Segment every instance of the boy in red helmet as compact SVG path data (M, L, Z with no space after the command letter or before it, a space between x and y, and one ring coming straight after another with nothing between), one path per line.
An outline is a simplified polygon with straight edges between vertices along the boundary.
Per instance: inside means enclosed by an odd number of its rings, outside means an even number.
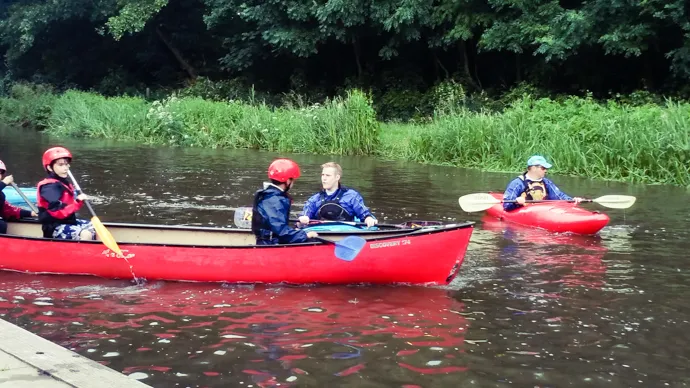
M12 175L5 175L6 171L6 166L0 159L0 234L4 234L7 233L7 223L3 220L14 220L22 218L36 217L38 215L33 212L16 207L7 202L3 189L14 182Z
M72 158L70 151L62 147L54 147L47 150L43 155L42 162L44 168L48 174L47 178L38 183L37 190L37 201L39 212L39 220L43 226L43 233L45 238L52 238L74 240L93 240L96 236L95 229L89 221L76 218L76 212L83 206L83 202L89 198L82 192L75 197L73 185L68 180L68 172Z
M268 169L268 176L272 183L264 183L264 189L256 192L254 202L252 216L252 230L256 237L256 245L269 245L299 243L307 242L309 238L318 237L317 233L312 231L308 232L292 228L288 225L290 209L292 201L288 193L295 180L300 177L300 168L294 161L287 159L277 159L271 163Z

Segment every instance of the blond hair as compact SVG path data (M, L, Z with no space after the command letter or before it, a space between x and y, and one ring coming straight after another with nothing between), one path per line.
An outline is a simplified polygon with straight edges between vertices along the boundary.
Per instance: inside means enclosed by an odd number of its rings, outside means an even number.
M327 168L334 168L336 171L336 175L340 175L338 176L342 177L342 167L338 164L334 162L329 162L322 165L321 166L322 169Z

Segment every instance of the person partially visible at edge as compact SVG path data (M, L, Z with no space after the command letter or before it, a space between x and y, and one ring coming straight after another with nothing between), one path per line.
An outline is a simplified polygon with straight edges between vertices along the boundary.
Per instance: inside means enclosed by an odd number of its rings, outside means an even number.
M322 190L309 198L304 207L302 214L299 218L300 225L308 225L311 220L348 221L362 220L368 227L372 227L379 222L373 215L365 204L361 194L355 190L341 185L342 169L340 165L333 162L322 164L322 172L321 176Z
M62 147L54 147L46 150L42 158L42 164L48 176L37 184L37 202L39 213L39 220L42 224L44 238L51 238L71 240L95 240L96 234L93 225L89 221L77 218L77 212L88 198L85 194L81 193L75 197L74 187L68 180L68 173L72 159L70 151Z
M546 161L545 157L538 155L534 155L527 160L527 171L515 178L508 184L503 197L503 201L512 201L516 199L517 203L511 202L504 202L503 206L506 211L509 211L525 205L525 200L572 200L577 203L583 200L578 197L572 198L560 190L552 181L545 177L548 170L552 165Z
M268 176L271 183L264 183L264 188L256 192L253 205L252 220L252 231L256 238L256 245L270 245L300 243L308 242L309 238L318 237L317 233L312 231L308 232L292 228L288 225L292 199L288 194L296 179L300 177L300 168L294 161L287 159L277 159L271 163L268 169Z
M28 218L38 216L33 211L21 209L12 205L6 201L6 197L3 191L3 189L14 182L12 175L6 175L6 166L0 159L0 234L7 234L7 224L4 220L16 220L22 218Z

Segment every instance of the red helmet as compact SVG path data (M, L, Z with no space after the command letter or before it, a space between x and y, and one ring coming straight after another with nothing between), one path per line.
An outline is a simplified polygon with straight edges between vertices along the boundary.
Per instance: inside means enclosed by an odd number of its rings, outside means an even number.
M284 183L288 181L291 178L296 179L300 177L300 169L298 165L293 161L289 159L277 159L271 163L268 169L268 175L269 179Z
M0 159L0 173L3 173L7 171L5 170L7 170L5 165Z
M44 153L42 158L42 162L44 169L47 169L47 166L50 166L54 161L59 159L66 158L72 160L72 155L70 151L65 148L61 147L54 147L49 149Z

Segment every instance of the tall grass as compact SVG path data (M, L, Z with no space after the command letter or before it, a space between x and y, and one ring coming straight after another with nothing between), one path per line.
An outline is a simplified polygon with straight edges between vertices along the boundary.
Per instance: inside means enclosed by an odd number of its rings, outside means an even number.
M587 98L572 97L559 101L523 97L499 113L471 112L456 104L442 105L437 114L422 124L378 123L371 99L359 91L352 91L344 98L335 98L320 105L299 105L275 108L262 104L234 101L210 101L195 97L172 97L151 103L139 98L127 97L108 98L92 93L70 91L57 95L48 90L19 84L14 87L10 98L0 98L0 120L11 123L29 123L58 135L106 138L185 146L249 148L278 151L325 154L375 155L382 157L501 171L515 171L523 166L527 157L533 154L542 154L550 160L559 173L635 182L662 183L690 186L690 104L668 102L665 106L650 104L635 107L613 102L602 104Z
M357 90L349 92L345 98L334 98L321 105L301 106L289 108L273 108L263 104L249 104L237 101L210 101L194 97L178 98L174 96L151 103L136 97L106 97L91 93L71 90L57 96L52 96L49 114L41 120L40 127L56 135L120 139L156 144L165 144L185 146L251 148L279 151L329 154L349 154L358 155L371 154L377 147L380 125L376 120L370 97ZM38 98L35 94L25 93L26 98L12 98L0 99L0 118L10 122L18 122L19 114L30 110Z
M387 124L383 126L380 155L429 163L439 163L501 171L514 170L524 165L527 158L533 154L543 154L559 173L638 182L690 185L690 104L670 103L665 106L651 105L632 107L614 103L600 104L588 99L572 97L562 102L526 97L517 101L501 113L473 113L461 110L435 117L428 124Z

